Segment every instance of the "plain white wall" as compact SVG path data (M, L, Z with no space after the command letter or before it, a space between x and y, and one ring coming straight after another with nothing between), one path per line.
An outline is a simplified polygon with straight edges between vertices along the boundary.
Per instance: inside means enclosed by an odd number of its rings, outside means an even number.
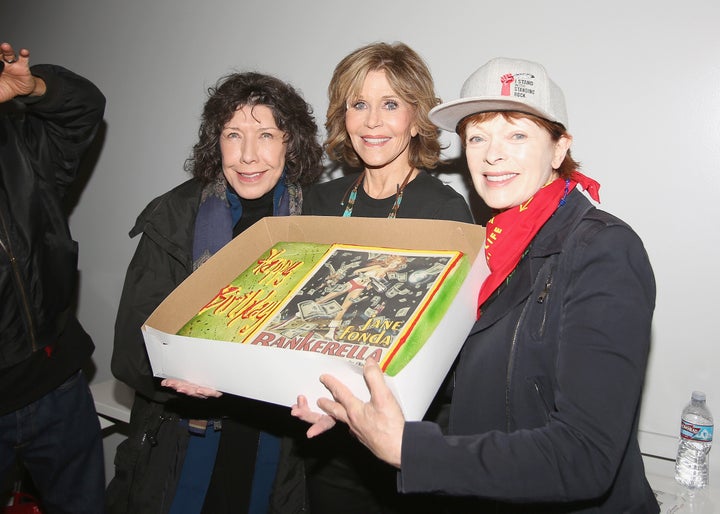
M466 76L494 56L521 57L542 62L566 94L576 158L582 161L586 173L601 182L601 207L628 221L643 238L654 266L658 288L651 358L643 404L643 445L647 451L673 457L680 412L693 389L706 390L710 406L720 415L720 337L717 332L719 246L720 140L720 4L713 0L687 2L610 0L599 2L517 0L513 2L395 0L378 4L326 0L302 1L158 0L149 1L65 0L58 2L3 0L0 38L32 51L32 63L59 63L92 79L107 95L106 131L94 170L70 219L74 236L80 243L81 282L79 317L96 342L96 381L108 379L114 318L127 265L137 242L126 237L138 213L149 200L187 178L181 167L196 138L198 118L207 87L232 70L255 70L273 74L294 84L314 107L319 124L324 124L327 84L335 64L352 49L371 41L404 41L425 57L436 79L437 92L445 100L455 99ZM459 155L456 137L446 134L449 158ZM445 177L462 190L463 177L451 173ZM720 475L720 459L714 459L714 473Z

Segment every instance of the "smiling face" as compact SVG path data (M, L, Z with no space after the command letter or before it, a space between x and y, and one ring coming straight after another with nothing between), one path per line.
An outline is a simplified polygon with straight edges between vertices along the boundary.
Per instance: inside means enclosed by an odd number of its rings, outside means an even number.
M285 163L286 148L285 135L277 126L271 109L264 105L246 106L238 109L224 127L220 136L220 145L223 173L228 182L239 196L246 199L258 199L273 189L281 177Z
M418 134L414 122L414 112L412 106L400 98L391 88L384 71L369 71L357 98L348 100L345 125L353 147L367 169L385 169L392 172L396 170L400 173L407 173L409 166L409 145L411 138Z
M501 211L517 206L529 199L543 186L558 177L556 170L562 162L570 146L571 139L563 135L557 142L553 141L549 132L529 119L523 117L509 121L499 114L486 121L468 124L465 133L466 157L476 191L490 208Z

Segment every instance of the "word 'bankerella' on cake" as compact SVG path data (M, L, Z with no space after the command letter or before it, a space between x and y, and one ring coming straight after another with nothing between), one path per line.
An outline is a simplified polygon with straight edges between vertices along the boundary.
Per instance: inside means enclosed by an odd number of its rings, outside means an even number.
M408 250L340 244L325 244L294 242L278 242L264 253L212 299L178 331L178 335L207 339L271 347L288 351L311 351L361 363L372 356L389 376L395 376L420 349L443 317L471 267L461 252Z

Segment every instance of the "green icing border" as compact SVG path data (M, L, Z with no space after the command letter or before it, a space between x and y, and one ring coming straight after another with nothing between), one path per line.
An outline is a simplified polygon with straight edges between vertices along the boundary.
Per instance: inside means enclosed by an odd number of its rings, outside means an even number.
M444 282L440 289L421 316L420 320L408 337L405 342L392 359L385 372L389 376L395 376L402 370L425 344L448 310L469 273L471 266L467 257L464 253L454 269Z

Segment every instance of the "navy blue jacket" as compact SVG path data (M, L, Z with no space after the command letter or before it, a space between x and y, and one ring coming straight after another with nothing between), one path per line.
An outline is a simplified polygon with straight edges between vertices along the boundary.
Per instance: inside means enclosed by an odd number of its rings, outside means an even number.
M528 252L503 290L487 303L463 347L457 367L451 409L449 435L443 435L435 423L413 422L405 423L399 489L405 492L436 492L457 497L456 512L475 512L492 503L492 512L557 512L650 513L660 511L646 479L637 439L638 418L649 348L656 289L652 270L642 242L626 223L596 208L578 191L573 192L535 237Z

